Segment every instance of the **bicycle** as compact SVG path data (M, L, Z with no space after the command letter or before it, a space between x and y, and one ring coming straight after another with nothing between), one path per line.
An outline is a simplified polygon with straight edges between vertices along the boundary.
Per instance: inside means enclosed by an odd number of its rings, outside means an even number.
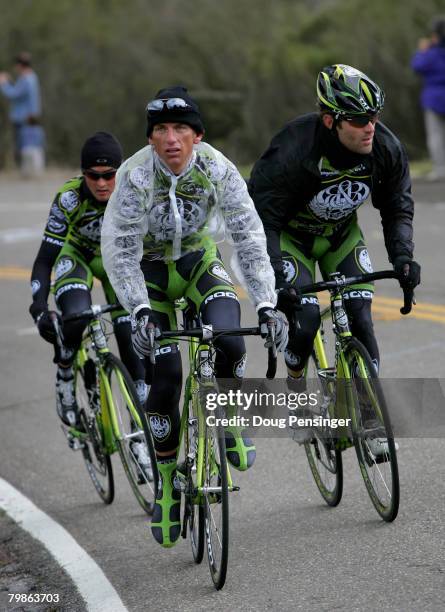
M189 531L193 558L197 564L201 563L206 549L211 577L215 587L218 591L224 586L227 572L229 547L229 493L239 491L239 487L234 484L227 462L223 420L225 416L220 406L210 413L206 408L206 399L210 393L219 393L214 371L214 340L222 336L246 335L260 335L259 327L218 330L209 325L204 325L188 309L176 304L183 310L184 326L182 330L163 331L160 337L177 340L187 339L189 343L189 371L186 381L180 427L180 451L183 446L183 462L178 464L177 472L184 500L181 535L185 539ZM269 350L267 378L275 377L277 360L273 326L271 326L265 345ZM152 340L154 348L154 334Z
M88 324L74 362L75 392L79 413L79 426L63 428L72 450L81 450L87 469L97 493L106 504L111 504L114 498L114 480L111 459L111 455L117 450L132 489L139 504L148 515L152 514L157 490L157 473L155 453L150 431L140 404L134 383L125 366L109 349L102 315L120 309L120 305L92 305L89 309L63 317L63 322L88 319ZM59 349L63 351L63 333L54 314L53 320Z
M395 271L380 271L347 278L337 272L330 275L330 280L303 286L299 290L299 294L309 294L327 290L330 294L330 305L321 312L321 326L315 338L313 351L306 369L307 381L310 371L318 382L322 400L313 416L320 417L319 424L311 429L311 439L304 442L305 451L314 480L323 498L329 506L337 506L342 498L343 483L342 450L349 446L354 445L362 477L371 500L377 512L384 521L391 522L397 517L400 496L399 479L396 448L385 399L375 367L364 345L352 336L344 305L344 292L349 285L370 282L374 280L399 278ZM332 327L335 338L335 357L334 366L330 366L326 355L323 323L330 318L332 322ZM335 435L327 423L332 418L340 418L349 416L349 427L342 436ZM399 310L403 314L409 314L414 296L412 289L404 289L404 306ZM381 445L376 451L376 444Z

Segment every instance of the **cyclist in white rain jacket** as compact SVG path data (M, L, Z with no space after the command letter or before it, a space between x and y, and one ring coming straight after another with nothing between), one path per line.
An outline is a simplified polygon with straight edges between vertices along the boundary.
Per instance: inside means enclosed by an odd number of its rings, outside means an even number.
M116 189L107 207L102 230L102 252L105 269L120 301L132 314L134 347L143 358L148 352L147 325L166 330L177 328L174 301L183 296L205 323L220 328L231 328L240 326L240 306L233 283L223 264L216 245L218 235L227 237L234 248L232 265L255 307L264 333L269 320L275 321L278 347L283 349L287 341L287 322L274 309L276 302L274 273L267 252L263 227L243 179L233 164L218 151L202 140L204 130L198 106L182 86L160 90L147 107L149 145L126 161L118 171ZM181 360L177 344L169 340L161 340L146 408L155 443L162 486L155 507L151 528L155 539L164 546L173 546L180 534L180 493L175 487L175 479L180 418L179 405L182 381ZM244 340L238 336L217 340L216 377L239 379L243 376L246 358ZM227 458L235 468L245 471L255 460L255 447L243 430L229 426L226 430Z

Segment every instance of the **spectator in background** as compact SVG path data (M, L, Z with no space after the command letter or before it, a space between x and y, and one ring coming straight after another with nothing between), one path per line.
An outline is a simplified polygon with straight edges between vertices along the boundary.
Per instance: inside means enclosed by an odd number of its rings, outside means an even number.
M419 39L418 50L412 58L412 68L423 77L424 81L421 97L421 101L424 112L424 116L428 147L433 166L432 171L427 177L431 180L445 179L445 15L434 19L432 25L432 33L430 37Z
M15 158L24 176L34 176L42 173L44 166L44 133L41 124L41 101L39 80L37 75L31 66L31 54L22 51L15 59L14 70L17 78L13 81L8 73L0 71L0 90L6 98L10 99L10 109L9 116L14 129Z

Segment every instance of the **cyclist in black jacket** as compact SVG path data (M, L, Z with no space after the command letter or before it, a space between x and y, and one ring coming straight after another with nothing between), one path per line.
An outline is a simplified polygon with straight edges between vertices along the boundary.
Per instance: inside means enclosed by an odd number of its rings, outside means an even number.
M288 123L272 140L268 148L253 168L249 189L264 226L270 258L275 272L279 308L292 320L285 357L289 378L301 379L320 321L318 301L315 295L302 296L301 312L295 313L296 287L315 281L315 266L318 261L323 278L336 270L348 276L373 271L363 235L357 221L357 209L371 196L373 206L380 211L386 248L394 269L403 275L401 284L413 287L420 283L420 267L413 259L412 223L414 208L407 156L403 146L390 130L378 120L384 104L384 94L380 87L359 70L345 65L338 64L323 68L318 77L317 90L320 112L303 115ZM379 355L371 318L372 284L352 286L347 293L347 310L353 334L365 345L377 369L379 365Z

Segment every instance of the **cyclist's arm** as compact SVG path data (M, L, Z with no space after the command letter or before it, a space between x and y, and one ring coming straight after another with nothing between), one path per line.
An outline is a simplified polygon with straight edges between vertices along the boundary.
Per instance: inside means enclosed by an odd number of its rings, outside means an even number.
M385 157L385 167L383 180L373 193L373 205L380 211L385 243L390 262L394 262L397 257L404 256L412 258L414 249L413 238L413 227L414 203L411 193L411 182L407 155L401 143L394 137L395 145Z
M45 228L41 245L33 265L31 276L31 286L33 302L30 308L30 312L34 318L43 310L47 308L48 297L50 290L50 282L51 272L58 255L64 244L68 229L68 225L64 214L59 207L59 193L55 199L52 205Z
M290 217L291 204L288 191L284 184L283 165L277 164L273 150L265 161L261 158L255 165L249 184L249 189L257 211L262 221L267 241L267 249L276 278L277 288L285 281L283 266L282 253L280 243L280 236Z
M233 268L246 290L252 302L257 309L264 307L274 307L276 303L275 282L274 274L267 251L266 240L262 223L247 190L247 185L233 164L227 160L227 172L223 181L219 205L224 218L228 241L235 248L231 263Z
M119 300L123 307L131 313L137 307L143 305L150 306L144 278L140 265L143 253L143 241L148 229L148 221L146 213L146 191L139 188L131 181L129 168L125 163L118 171L116 179L116 187L105 209L101 238L101 247L104 268Z

